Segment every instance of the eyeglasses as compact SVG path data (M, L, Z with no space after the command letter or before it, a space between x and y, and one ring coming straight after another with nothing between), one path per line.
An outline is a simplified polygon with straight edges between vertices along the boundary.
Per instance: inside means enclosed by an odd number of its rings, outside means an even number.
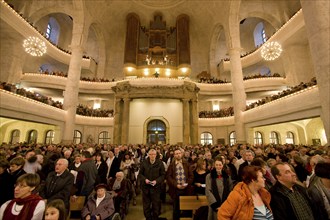
M14 187L17 188L15 187L22 188L29 187L27 185L19 184L15 184Z

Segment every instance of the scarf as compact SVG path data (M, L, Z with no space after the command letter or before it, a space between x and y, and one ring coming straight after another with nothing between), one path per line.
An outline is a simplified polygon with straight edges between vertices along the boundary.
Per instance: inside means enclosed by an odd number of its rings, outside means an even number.
M219 194L218 187L216 181L218 179L218 175L215 168L211 172L211 183L212 193L217 201L217 203L219 206L226 200L228 196L230 191L229 186L229 181L228 176L226 172L222 171L221 176L222 174L222 178L224 188L223 189L222 195L220 198L220 192Z
M21 219L27 220L32 219L34 212L35 209L37 205L42 199L39 195L36 195L32 194L24 198L19 198L11 200L5 209L3 219L18 220L23 220ZM23 207L17 216L12 214L11 210L15 203L18 205L23 205Z
M120 189L121 185L121 181L115 180L115 181L112 188L114 191Z

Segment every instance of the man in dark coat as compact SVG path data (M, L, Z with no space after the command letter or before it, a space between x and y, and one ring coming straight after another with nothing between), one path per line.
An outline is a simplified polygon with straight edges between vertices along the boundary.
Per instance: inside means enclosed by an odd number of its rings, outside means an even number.
M70 193L74 183L74 176L68 170L68 160L63 158L59 158L55 165L55 171L49 173L46 179L45 185L43 189L40 193L40 196L45 199L49 202L56 199L59 199L63 201L68 212L71 209L69 208L70 202Z
M182 159L182 152L179 148L174 151L174 157L171 163L168 168L166 175L166 179L169 187L169 194L171 197L173 201L173 220L177 220L180 218L179 197L179 196L184 195L191 195L194 191L192 186L193 182L193 174L192 169L190 169L189 163L186 161Z
M297 178L292 167L285 163L280 162L273 166L271 169L273 175L277 181L275 185L270 189L271 196L271 200L270 204L273 213L274 219L281 220L295 220L306 219L311 220L316 219L313 212L314 208L308 196L305 188L297 184Z
M83 151L82 154L81 161L82 161L80 166L78 169L77 179L76 181L77 191L78 189L77 195L81 196L85 196L86 198L92 193L98 173L97 168L93 160L90 152L88 151Z
M148 157L141 165L139 173L139 178L137 178L141 181L141 185L143 204L144 214L147 220L157 220L160 214L161 208L161 199L160 201L161 187L165 178L165 169L163 163L160 159L156 159L157 154L156 150L152 149L148 152Z

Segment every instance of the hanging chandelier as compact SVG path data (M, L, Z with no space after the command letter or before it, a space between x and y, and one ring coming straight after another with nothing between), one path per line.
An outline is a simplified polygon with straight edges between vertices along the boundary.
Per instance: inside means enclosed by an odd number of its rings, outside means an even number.
M36 37L30 36L32 37L28 37L23 43L23 46L26 52L33 56L41 56L46 53L47 49L45 42Z
M266 60L267 61L271 61L277 59L281 54L282 50L281 45L277 42L268 42L264 44L261 49L261 54L262 58Z

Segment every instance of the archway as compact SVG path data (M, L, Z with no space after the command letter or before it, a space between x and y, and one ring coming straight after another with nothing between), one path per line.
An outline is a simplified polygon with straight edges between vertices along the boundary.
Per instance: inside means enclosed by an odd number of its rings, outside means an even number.
M166 125L162 120L156 119L148 122L147 127L146 143L149 144L166 144Z

